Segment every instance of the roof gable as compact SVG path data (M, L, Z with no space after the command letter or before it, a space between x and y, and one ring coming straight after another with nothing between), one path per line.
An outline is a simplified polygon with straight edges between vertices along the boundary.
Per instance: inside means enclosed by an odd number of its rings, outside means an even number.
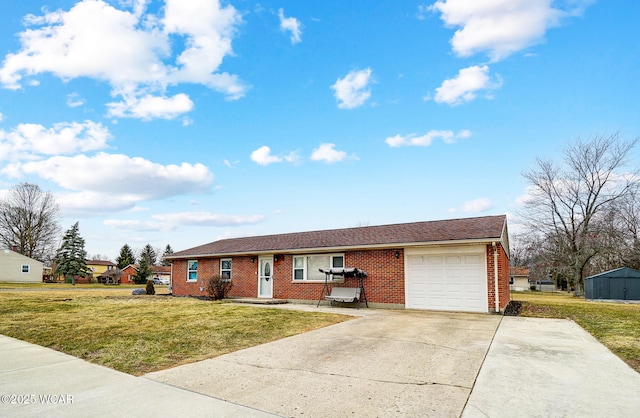
M196 256L206 256L255 253L266 252L335 249L350 249L383 246L398 246L413 244L461 241L495 241L504 240L503 234L506 233L506 215L473 218L420 222L376 226L372 226L282 234L226 239L213 242L178 252L166 257L168 259L186 258Z

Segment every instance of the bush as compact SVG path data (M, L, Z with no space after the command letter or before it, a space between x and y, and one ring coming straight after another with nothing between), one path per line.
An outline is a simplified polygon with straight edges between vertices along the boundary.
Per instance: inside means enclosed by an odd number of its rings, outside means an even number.
M154 285L152 280L147 280L146 285L146 294L149 295L153 295L155 294L155 290Z
M206 289L209 297L214 300L219 300L224 299L232 288L232 284L231 280L227 278L220 275L215 275L208 279Z

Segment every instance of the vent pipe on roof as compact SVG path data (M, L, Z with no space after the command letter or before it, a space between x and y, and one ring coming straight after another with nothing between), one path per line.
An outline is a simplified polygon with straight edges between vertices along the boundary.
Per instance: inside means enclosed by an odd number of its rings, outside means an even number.
M495 304L495 309L496 313L500 313L499 287L498 280L498 258L497 245L495 241L492 244L493 249L494 261L494 289L495 298L494 296Z

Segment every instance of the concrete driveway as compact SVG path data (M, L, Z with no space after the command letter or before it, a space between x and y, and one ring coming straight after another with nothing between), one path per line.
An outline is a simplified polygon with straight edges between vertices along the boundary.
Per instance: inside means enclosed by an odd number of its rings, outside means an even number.
M285 416L302 417L327 417L346 416L357 417L420 416L457 417L461 415L500 321L502 317L493 315L404 311L363 311L376 313L332 326L193 364L148 374L147 378L257 409Z

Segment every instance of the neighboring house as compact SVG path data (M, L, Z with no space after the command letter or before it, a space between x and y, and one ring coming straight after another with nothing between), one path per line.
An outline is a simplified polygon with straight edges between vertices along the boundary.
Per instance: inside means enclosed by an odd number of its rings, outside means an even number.
M43 280L43 263L11 250L0 250L0 282L21 283L41 283Z
M117 269L117 265L111 261L105 260L86 260L87 267L92 271L92 282L97 282L99 276L103 275L104 273L108 271Z
M510 287L512 291L526 291L530 290L531 285L529 281L530 270L525 267L510 267L510 276L511 278L510 283Z
M135 284L134 278L137 274L137 268L139 268L139 264L131 264L122 269L122 275L121 273L120 283L125 284ZM161 278L168 279L171 283L171 266L151 266L152 274L149 279L157 278Z
M151 266L152 271L152 275L151 279L156 279L154 278L162 279L166 279L170 284L171 282L171 266Z
M590 300L640 300L640 271L624 267L585 278L585 299Z
M340 229L227 239L214 242L178 252L166 257L172 264L172 294L177 295L205 296L206 281L214 275L228 275L234 284L228 296L239 298L273 298L308 303L318 301L323 291L325 276L319 269L350 267L361 269L369 274L364 281L365 294L370 306L378 307L478 312L501 311L510 300L508 254L508 237L506 215L473 218ZM329 278L332 286L355 287L357 279Z

